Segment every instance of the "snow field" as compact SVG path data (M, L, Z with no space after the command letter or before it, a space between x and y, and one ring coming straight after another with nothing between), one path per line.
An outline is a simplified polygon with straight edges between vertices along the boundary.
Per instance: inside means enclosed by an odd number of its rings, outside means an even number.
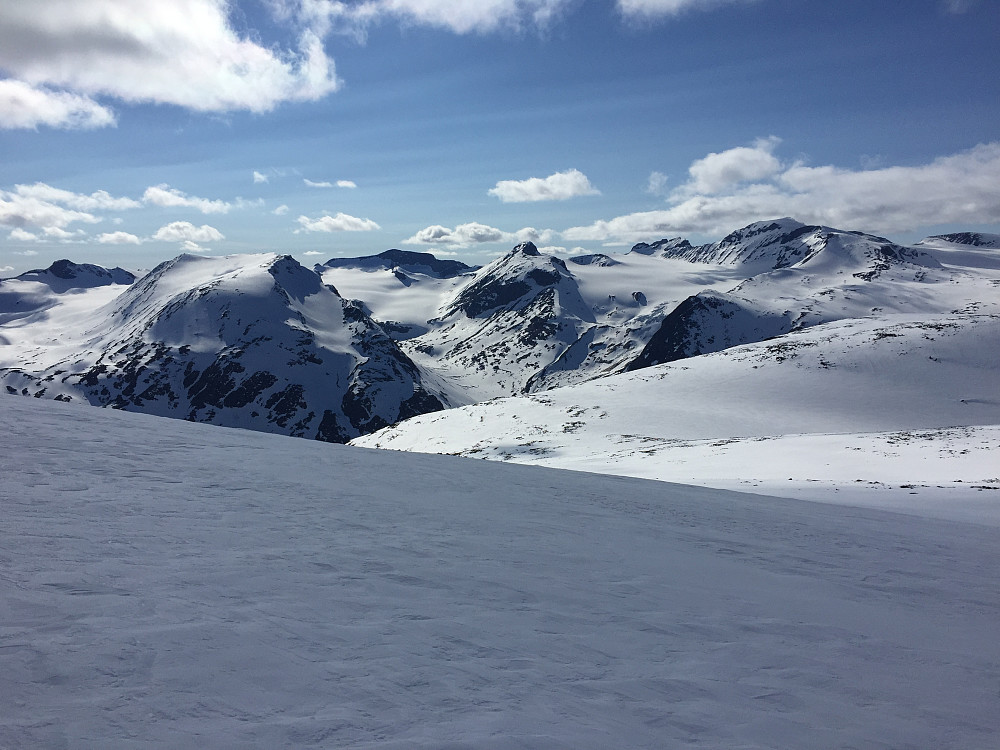
M995 695L1000 679L999 529L990 526L645 481L446 457L371 451L33 399L0 396L0 654L0 747L236 747L731 748L991 748L1000 729Z

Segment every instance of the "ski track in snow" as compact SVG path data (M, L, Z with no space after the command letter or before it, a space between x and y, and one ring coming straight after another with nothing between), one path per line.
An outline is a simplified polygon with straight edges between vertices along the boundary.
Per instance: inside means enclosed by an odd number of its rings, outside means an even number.
M999 734L1000 529L992 526L621 478L438 456L378 452L45 401L0 397L0 747L91 748L121 747L598 748L994 748Z

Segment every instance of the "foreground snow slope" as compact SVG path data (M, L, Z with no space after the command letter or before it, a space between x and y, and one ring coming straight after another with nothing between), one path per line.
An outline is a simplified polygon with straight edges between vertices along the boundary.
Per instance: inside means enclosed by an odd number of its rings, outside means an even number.
M1000 729L995 696L1000 677L1000 584L1000 528L643 481L437 456L384 453L42 400L0 397L0 746L60 748L152 747L565 748L993 748Z

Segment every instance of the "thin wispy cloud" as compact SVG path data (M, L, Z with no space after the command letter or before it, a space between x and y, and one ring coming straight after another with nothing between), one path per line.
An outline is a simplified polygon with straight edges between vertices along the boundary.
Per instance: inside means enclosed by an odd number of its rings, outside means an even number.
M307 187L322 189L331 188L333 187L333 183L328 181L313 181L304 177L303 182Z
M172 208L176 207L193 208L204 214L225 214L233 207L231 203L216 199L207 199L189 195L166 184L148 187L143 195L143 202L155 206Z
M294 18L320 35L331 33L348 33L362 38L369 27L388 21L441 28L460 34L491 32L501 28L546 27L561 11L570 6L572 0L376 0L351 3L334 0L268 0L273 12L280 19Z
M49 123L58 127L96 127L113 124L114 116L96 97L110 97L124 102L170 104L205 112L249 111L266 112L283 102L316 100L339 88L333 62L325 53L321 40L310 29L302 32L294 49L274 49L237 34L230 23L226 0L188 0L176 3L161 2L139 3L129 0L89 0L83 4L58 0L0 3L0 66L8 75L5 102L20 91L16 117L6 115L7 122L22 122L28 127Z
M572 169L556 173L544 178L531 178L524 180L500 180L488 193L506 203L557 201L583 196L600 194L583 173L576 169Z
M335 183L338 188L353 189L357 189L357 185L354 181L348 180L339 180Z
M258 171L254 170L252 174L253 184L264 184L269 182L269 178L264 174Z
M709 10L725 5L744 4L758 1L756 0L617 0L618 9L626 16L654 17L659 16L674 16L686 11Z
M646 192L655 196L662 196L666 193L666 188L669 182L669 177L665 174L658 171L652 171L647 179Z
M829 166L812 167L799 162L781 163L772 153L778 141L772 138L697 159L689 168L690 180L671 193L665 209L634 213L565 230L561 235L566 239L625 243L658 238L673 233L721 234L765 217L791 216L808 223L888 233L942 224L1000 222L1000 142L989 143L918 166L851 169Z
M298 217L297 222L301 227L294 232L323 232L327 233L338 232L359 232L376 231L382 229L377 223L369 219L356 217L343 213L338 213L334 216L326 215L316 218L310 218L303 215Z

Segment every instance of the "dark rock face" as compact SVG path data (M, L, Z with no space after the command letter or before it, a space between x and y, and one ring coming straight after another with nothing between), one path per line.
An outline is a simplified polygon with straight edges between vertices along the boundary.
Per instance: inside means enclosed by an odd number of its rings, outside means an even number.
M741 344L758 341L791 331L793 323L789 314L778 315L753 308L747 303L721 294L706 292L687 298L670 313L639 354L625 369L631 371L717 351Z
M387 270L398 269L405 272L421 273L438 278L450 278L474 271L475 267L469 266L457 260L436 258L433 254L390 249L376 255L353 258L333 258L316 269L321 271L325 268L357 268L365 270Z
M961 232L934 236L927 239L937 239L956 244L967 245L974 247L987 248L995 248L1000 249L1000 235L971 232Z

